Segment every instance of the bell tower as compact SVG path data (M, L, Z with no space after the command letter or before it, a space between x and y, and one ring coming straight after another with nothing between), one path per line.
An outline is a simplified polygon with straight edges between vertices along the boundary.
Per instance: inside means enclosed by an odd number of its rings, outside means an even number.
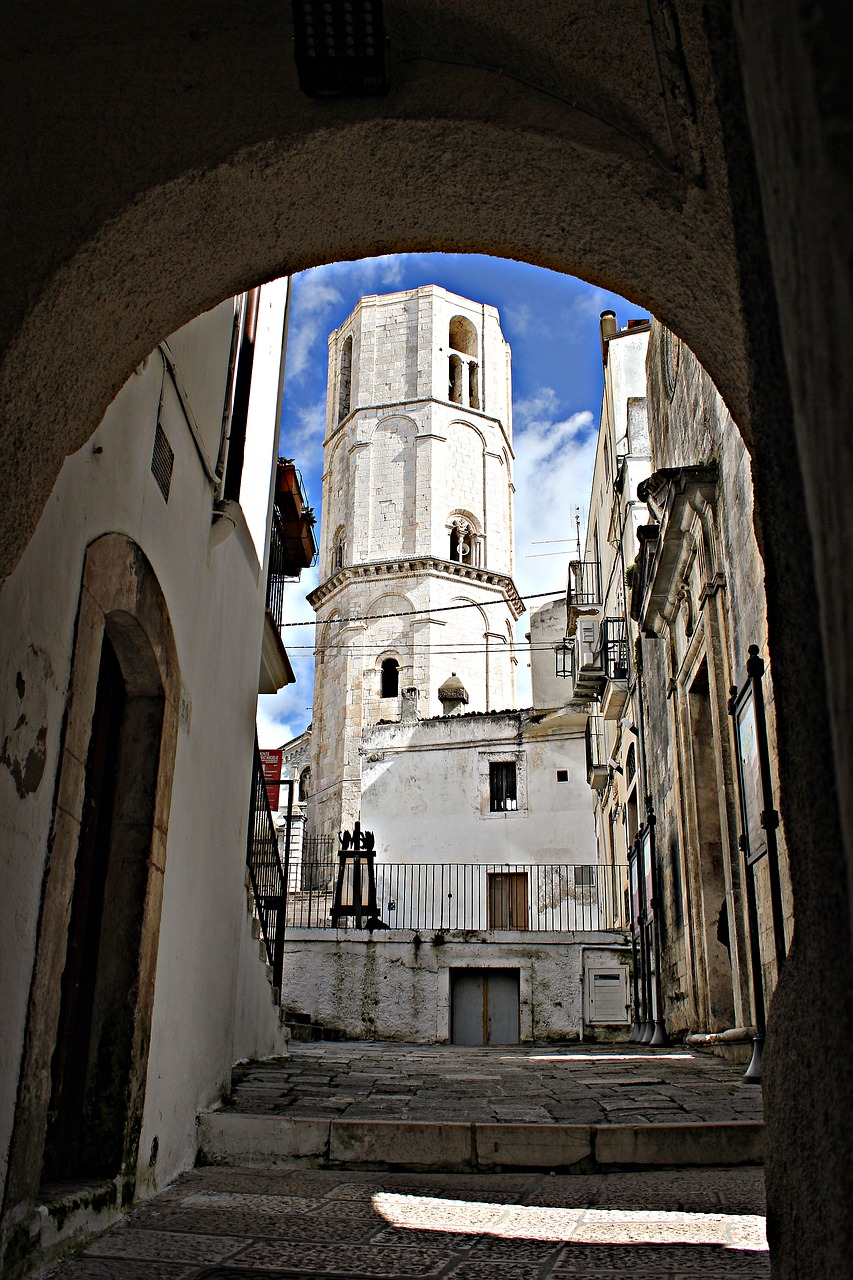
M513 510L510 349L502 334L497 308L456 296L434 285L410 291L362 298L340 329L330 334L319 585L308 599L317 616L312 757L312 830L327 835L352 826L359 813L362 726L401 718L405 691L407 717L414 701L420 718L442 715L439 689L453 671L470 696L467 711L487 712L515 706L514 622L525 609L513 581Z

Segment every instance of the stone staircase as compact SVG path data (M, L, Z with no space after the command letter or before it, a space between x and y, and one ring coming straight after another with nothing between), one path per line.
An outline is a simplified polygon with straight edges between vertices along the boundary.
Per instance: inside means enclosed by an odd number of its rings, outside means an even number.
M203 1165L486 1173L516 1170L579 1174L762 1164L764 1136L759 1089L741 1083L742 1069L680 1050L659 1055L627 1046L578 1046L476 1050L455 1046L296 1041L288 1058L248 1064L235 1071L235 1088L227 1104L198 1117L198 1164ZM296 1022L306 1036L313 1031L310 1022Z
M316 1021L312 1020L310 1016L291 1008L283 1007L281 1013L283 1023L289 1031L289 1039L295 1043L328 1042L342 1042L348 1039L346 1032L338 1028L328 1026Z

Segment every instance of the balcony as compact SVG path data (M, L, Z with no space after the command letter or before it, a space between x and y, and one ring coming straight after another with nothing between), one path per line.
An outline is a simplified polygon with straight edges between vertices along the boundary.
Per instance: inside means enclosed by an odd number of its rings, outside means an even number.
M270 560L270 579L289 580L297 579L303 569L310 567L318 554L314 531L314 513L308 505L300 473L291 461L282 458L277 466Z
M622 713L628 698L629 661L630 659L627 626L626 620L622 618L607 618L602 625L602 647L604 676L606 681L601 696L601 713L604 720L618 720Z
M597 716L590 716L587 721L585 736L587 779L590 786L597 791L603 790L609 779L603 724L601 717Z
M572 606L589 607L600 605L601 601L600 584L600 567L597 561L572 561L569 566L569 575L567 591L567 604L570 609Z

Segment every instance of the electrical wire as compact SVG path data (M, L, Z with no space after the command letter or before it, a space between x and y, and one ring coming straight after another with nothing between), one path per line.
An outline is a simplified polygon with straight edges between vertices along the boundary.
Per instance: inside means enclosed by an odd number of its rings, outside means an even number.
M505 605L509 603L505 598L491 600L487 600L462 604L410 610L404 613L385 613L378 615L364 615L344 618L334 617L322 620L316 619L301 621L282 622L279 629L330 624L340 624L388 619L409 618L443 612L472 608L481 608L496 604ZM541 598L549 596L560 597L565 595L564 587L560 589L530 594L518 597L523 601Z

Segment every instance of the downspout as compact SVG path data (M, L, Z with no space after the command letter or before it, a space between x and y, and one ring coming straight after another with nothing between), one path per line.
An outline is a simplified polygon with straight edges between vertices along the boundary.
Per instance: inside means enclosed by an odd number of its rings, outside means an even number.
M226 393L223 409L219 448L215 470L217 489L221 489L221 484L224 474L229 441L233 400L234 377L240 342L240 330L246 303L246 295L242 294L234 312L226 387Z

